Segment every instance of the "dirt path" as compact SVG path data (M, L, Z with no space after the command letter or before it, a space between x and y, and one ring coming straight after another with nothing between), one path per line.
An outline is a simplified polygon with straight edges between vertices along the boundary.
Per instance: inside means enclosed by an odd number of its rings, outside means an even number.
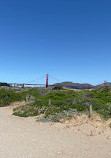
M35 118L22 118L14 116L12 116L12 108L10 107L2 107L4 108L0 108L0 158L92 158L111 158L111 133L110 129L105 130L101 129L96 129L96 128L92 126L87 124L82 126L70 128L66 128L66 126L62 124L40 123L35 122Z

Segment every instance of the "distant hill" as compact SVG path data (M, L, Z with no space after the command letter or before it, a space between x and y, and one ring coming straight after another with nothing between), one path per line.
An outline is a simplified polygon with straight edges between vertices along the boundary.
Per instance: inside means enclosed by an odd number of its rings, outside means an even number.
M63 82L61 83L57 83L53 85L56 86L60 86L68 88L77 89L94 89L99 88L104 86L104 84L105 83L101 84L95 86L90 84L84 83L83 84L70 82ZM108 82L105 84L111 88L111 83Z
M93 88L93 86L89 84L85 83L83 84L70 82L64 82L60 83L57 83L53 85L56 86L60 86L68 88L77 89L89 89Z
M94 88L99 88L104 86L104 83L94 86ZM110 82L106 82L106 86L109 86L111 89L111 83Z
M0 86L5 86L10 87L10 85L6 83L0 82Z

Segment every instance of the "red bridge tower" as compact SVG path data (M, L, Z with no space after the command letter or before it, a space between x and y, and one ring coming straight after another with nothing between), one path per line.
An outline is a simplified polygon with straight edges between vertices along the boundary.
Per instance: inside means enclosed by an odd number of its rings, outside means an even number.
M46 76L46 89L48 86L48 73Z

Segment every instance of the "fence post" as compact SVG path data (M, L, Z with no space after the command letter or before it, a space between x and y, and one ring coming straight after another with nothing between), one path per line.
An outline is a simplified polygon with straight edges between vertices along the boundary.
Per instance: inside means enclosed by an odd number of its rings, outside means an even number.
M92 105L90 103L89 108L89 116L91 119L92 115Z
M26 95L26 104L28 104L29 100L29 95Z
M51 99L49 99L49 101L48 105L51 105Z

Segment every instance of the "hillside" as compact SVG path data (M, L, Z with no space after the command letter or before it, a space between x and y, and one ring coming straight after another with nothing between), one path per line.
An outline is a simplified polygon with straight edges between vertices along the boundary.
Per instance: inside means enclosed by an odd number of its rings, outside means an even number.
M89 84L85 83L83 84L70 82L64 82L60 83L53 84L56 86L60 86L68 88L79 89L89 89L93 88L93 86Z
M104 83L94 86L95 88L99 88L104 86ZM111 88L111 83L110 82L106 82L106 86L107 86Z
M60 86L68 88L77 89L96 89L104 86L104 83L97 85L96 86L86 83L81 84L79 83L68 82L66 81L67 82L57 83L53 85L56 86ZM111 83L108 82L105 84L111 88Z

